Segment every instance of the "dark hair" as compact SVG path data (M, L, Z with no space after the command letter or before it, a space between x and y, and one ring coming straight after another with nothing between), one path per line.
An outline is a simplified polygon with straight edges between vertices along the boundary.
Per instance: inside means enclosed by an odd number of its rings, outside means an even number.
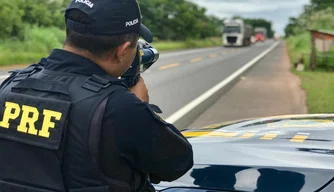
M88 51L94 55L99 56L104 56L107 52L115 50L119 46L127 42L127 41L131 42L131 47L134 48L139 35L135 33L124 34L120 35L106 36L99 36L83 34L78 33L71 30L67 28L66 31L66 40L65 44L67 44L71 46L79 49ZM87 14L79 10L72 10L68 12L67 17L68 18L76 22L84 23L88 23L89 21Z

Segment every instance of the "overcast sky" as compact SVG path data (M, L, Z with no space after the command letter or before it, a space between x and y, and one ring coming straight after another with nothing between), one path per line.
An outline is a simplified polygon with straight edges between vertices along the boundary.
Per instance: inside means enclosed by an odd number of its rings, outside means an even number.
M310 0L189 0L203 7L207 8L209 14L217 16L221 18L232 17L230 16L239 15L244 17L257 18L264 18L268 20L272 21L274 30L284 36L284 29L288 21L289 17L294 16L298 16L303 10L303 5L309 4Z

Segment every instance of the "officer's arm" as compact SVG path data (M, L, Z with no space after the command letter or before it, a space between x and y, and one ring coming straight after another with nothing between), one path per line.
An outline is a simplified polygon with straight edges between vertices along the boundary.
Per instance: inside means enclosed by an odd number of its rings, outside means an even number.
M193 165L193 154L192 147L185 137L172 125L167 123L158 116L155 113L148 104L142 102L132 93L127 92L118 97L110 98L109 103L110 106L113 110L115 112L110 114L117 133L116 134L118 148L123 154L129 162L133 162L134 167L142 171L151 175L155 180L170 181L177 179L187 172Z
M159 116L153 112L154 119L151 125L151 136L153 139L153 144L151 145L152 151L150 158L142 162L141 166L144 168L145 172L149 173L153 182L154 179L155 183L162 181L172 181L177 179L186 173L193 165L193 154L192 147L185 137L184 137L176 127L166 122ZM145 155L145 148L138 148L138 151L140 151ZM152 112L151 106L147 106L149 109ZM143 147L149 147L148 145Z

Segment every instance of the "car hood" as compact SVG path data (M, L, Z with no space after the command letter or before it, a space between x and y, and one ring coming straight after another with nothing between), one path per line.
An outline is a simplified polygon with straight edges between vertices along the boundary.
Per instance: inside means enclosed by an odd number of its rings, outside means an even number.
M313 191L318 189L331 180L334 176L334 115L330 114L319 114L315 115L304 115L282 116L262 118L243 120L214 125L198 129L189 129L182 132L192 144L194 152L194 166L190 171L177 181L170 183L161 183L160 186L189 186L206 187L233 190L260 191L274 191L273 186L282 191ZM288 190L279 187L294 184L288 182L298 179L300 186L296 185L299 190ZM262 185L264 180L267 188Z

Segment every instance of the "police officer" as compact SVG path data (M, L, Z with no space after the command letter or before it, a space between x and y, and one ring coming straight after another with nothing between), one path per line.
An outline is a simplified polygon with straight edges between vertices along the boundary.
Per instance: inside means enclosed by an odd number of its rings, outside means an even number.
M142 24L140 10L136 0L73 0L66 10L65 18L67 28L64 49L54 49L50 56L25 69L12 72L11 76L2 83L0 94L1 115L0 128L0 191L58 192L63 191L79 192L136 191L154 191L151 183L176 180L188 171L193 165L193 153L191 145L174 126L166 122L158 115L159 109L149 104L149 95L142 77L134 87L129 88L118 78L127 71L135 57L138 40L140 36L150 43L153 39L150 30Z

